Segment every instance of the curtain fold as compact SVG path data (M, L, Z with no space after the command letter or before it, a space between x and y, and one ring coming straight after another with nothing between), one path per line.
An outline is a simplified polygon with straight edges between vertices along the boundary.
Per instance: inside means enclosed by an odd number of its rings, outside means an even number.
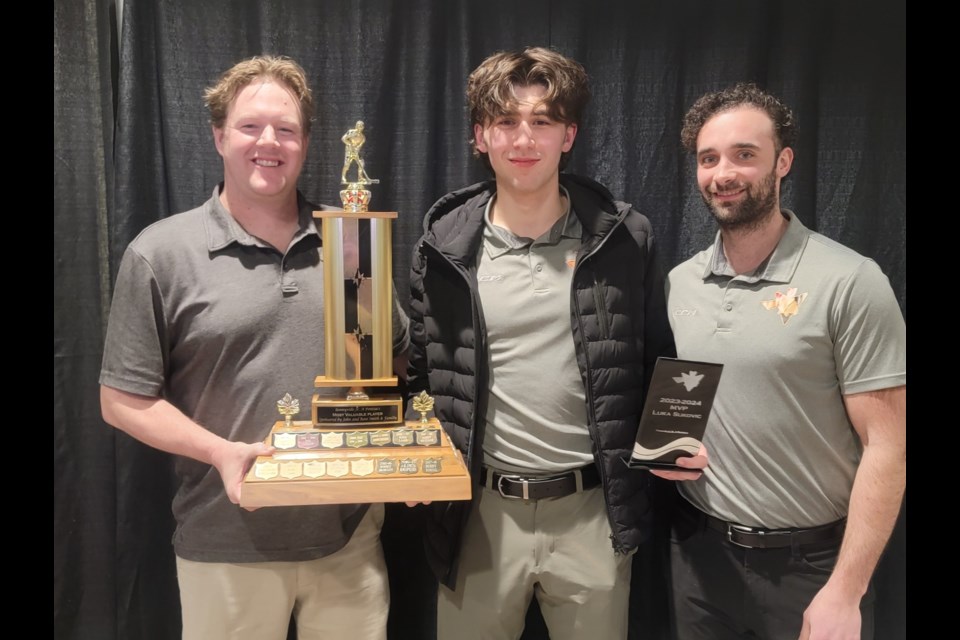
M400 212L394 228L394 278L405 302L410 260L426 209L442 194L487 177L471 154L464 91L468 72L493 51L547 45L584 63L594 92L568 170L595 178L651 218L665 267L672 267L712 241L716 229L697 192L693 162L678 143L682 115L698 95L740 81L755 81L782 97L798 114L799 132L794 168L784 187L784 202L807 225L877 260L906 310L905 2L894 0L863 2L759 0L719 4L696 1L574 0L485 0L337 0L315 1L124 0L122 38L117 38L117 4L108 0L63 0L54 3L55 356L54 615L57 638L176 638L179 634L179 607L170 537L171 460L103 424L98 413L97 380L112 277L125 247L147 224L202 203L223 175L202 100L202 90L237 60L259 53L286 54L305 67L315 93L317 117L299 186L312 201L337 204L343 153L340 137L359 118L366 123L365 159L368 173L378 179L371 208ZM390 637L430 638L434 591L423 563L412 511L390 507L384 537L395 592ZM632 637L667 638L661 548L653 545L638 554L632 603ZM905 636L905 531L902 519L878 575L878 639ZM541 623L533 617L525 638L546 637Z

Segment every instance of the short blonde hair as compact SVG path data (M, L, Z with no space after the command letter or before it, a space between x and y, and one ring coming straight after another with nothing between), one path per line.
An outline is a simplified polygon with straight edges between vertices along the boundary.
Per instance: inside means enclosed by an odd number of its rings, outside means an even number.
M301 125L304 137L310 134L314 110L312 93L307 83L306 75L302 67L290 58L283 56L263 55L250 58L238 63L222 74L216 84L207 88L204 93L204 101L210 113L211 125L219 129L224 126L228 110L242 90L257 79L272 79L284 85L298 100L301 117Z

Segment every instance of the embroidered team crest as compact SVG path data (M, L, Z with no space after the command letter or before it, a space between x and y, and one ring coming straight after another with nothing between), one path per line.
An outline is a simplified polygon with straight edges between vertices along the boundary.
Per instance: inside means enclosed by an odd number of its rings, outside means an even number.
M774 300L766 300L761 302L765 309L770 310L776 309L783 325L787 324L789 318L797 314L801 305L808 296L807 292L797 295L797 288L789 288L786 294L776 291Z

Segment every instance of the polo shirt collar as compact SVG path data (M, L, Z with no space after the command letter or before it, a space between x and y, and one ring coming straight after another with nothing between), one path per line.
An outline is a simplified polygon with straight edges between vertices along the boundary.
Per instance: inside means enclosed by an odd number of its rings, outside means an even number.
M221 250L234 243L246 246L253 246L265 248L274 248L246 231L223 205L219 197L223 187L222 181L213 191L211 199L206 203L207 209L206 227L208 251L213 252ZM290 243L291 247L304 237L308 235L319 235L312 217L312 207L298 190L297 194L298 202L299 228Z
M517 236L509 231L492 223L490 216L495 197L488 201L484 209L484 229L483 233L485 250L491 259L496 258L514 249L520 249L533 244L557 244L562 237L580 239L582 235L582 228L579 220L572 210L571 197L566 189L561 185L560 189L567 204L566 211L552 226L549 230L534 240Z
M782 213L789 221L787 228L771 255L751 274L743 274L739 276L746 282L756 282L762 280L787 283L791 280L799 262L810 232L790 210L782 209ZM724 254L721 234L718 230L713 247L713 253L705 267L703 278L706 279L712 275L721 276L732 276L736 275L728 263Z

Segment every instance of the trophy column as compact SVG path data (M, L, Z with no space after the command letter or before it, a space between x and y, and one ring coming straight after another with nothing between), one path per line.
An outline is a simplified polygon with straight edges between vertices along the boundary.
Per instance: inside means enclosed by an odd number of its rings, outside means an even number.
M400 397L369 397L363 387L396 387L397 379L392 373L392 294L391 221L398 216L395 212L371 212L361 209L357 211L330 212L318 211L313 215L322 221L325 301L325 375L316 376L315 387L337 387L350 389L342 399L315 394L312 401L312 423L319 428L396 424L402 422L402 401ZM361 184L351 183L341 194L345 205L365 206L370 194Z

